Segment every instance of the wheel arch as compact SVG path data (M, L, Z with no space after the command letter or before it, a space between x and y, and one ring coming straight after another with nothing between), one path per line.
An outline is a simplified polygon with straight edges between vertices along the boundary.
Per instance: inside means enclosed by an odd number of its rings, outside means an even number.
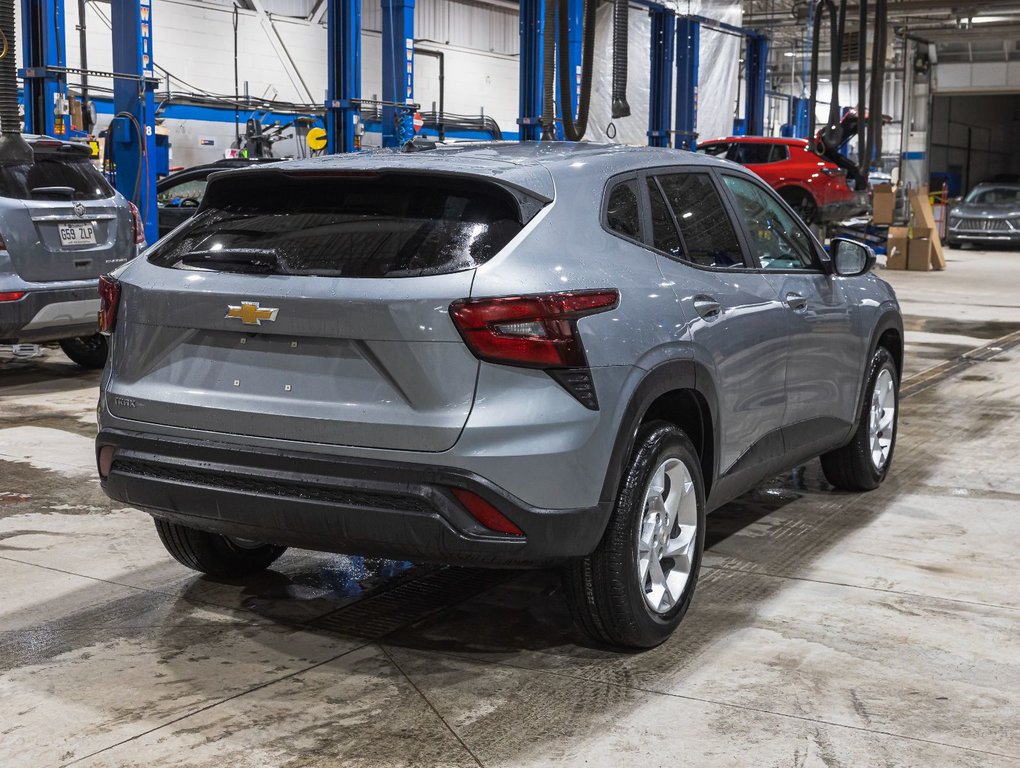
M691 360L665 362L649 370L637 386L626 407L618 429L600 499L614 504L626 461L633 451L637 433L642 424L652 420L664 420L675 424L685 431L697 450L701 461L706 499L715 481L718 464L718 397L712 378L705 367Z

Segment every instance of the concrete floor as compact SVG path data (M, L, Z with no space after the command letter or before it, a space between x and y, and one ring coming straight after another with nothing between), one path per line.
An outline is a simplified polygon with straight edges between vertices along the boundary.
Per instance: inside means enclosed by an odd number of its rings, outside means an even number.
M55 351L37 360L0 362L0 766L541 766L1020 766L1020 476L1020 345L1020 253L952 252L945 274L882 273L896 285L908 316L908 374L893 472L883 488L864 496L830 492L814 462L711 515L701 585L681 631L661 648L641 654L617 655L586 646L571 628L556 574L437 569L316 554L289 552L272 572L239 584L197 578L165 555L147 516L107 501L94 478L92 443L97 374L80 372ZM1009 334L1008 343L961 360L958 356Z

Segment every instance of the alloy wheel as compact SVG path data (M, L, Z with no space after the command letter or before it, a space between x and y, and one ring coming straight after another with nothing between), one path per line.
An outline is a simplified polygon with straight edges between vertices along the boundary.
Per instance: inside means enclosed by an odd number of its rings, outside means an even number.
M873 390L869 424L870 450L872 465L878 470L882 470L887 463L892 446L896 409L893 376L887 368L883 368L877 376Z
M639 585L648 607L655 613L665 614L678 604L690 578L696 546L698 517L697 496L691 474L684 462L676 458L668 458L661 463L652 474L644 498L643 512L637 536L637 557Z

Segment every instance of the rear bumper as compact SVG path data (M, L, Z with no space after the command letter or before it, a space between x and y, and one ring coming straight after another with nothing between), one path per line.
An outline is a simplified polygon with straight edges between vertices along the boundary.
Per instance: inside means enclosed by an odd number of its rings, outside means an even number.
M16 301L0 302L0 342L37 342L92 335L98 332L96 315L99 305L96 280L72 287L35 289L31 288L14 288L10 290L26 290L26 295Z
M261 448L253 450L201 441L147 437L136 433L106 429L97 436L97 452L104 446L113 446L112 469L101 485L108 496L159 517L198 529L299 548L442 563L508 567L540 567L592 552L600 539L610 510L604 503L592 508L553 510L530 507L487 480L464 470L427 465L342 458ZM526 535L513 537L484 529L457 501L450 488L462 488L476 493L514 522Z
M819 220L826 222L837 222L868 212L868 202L865 194L852 192L849 197L841 197L829 200L819 207Z

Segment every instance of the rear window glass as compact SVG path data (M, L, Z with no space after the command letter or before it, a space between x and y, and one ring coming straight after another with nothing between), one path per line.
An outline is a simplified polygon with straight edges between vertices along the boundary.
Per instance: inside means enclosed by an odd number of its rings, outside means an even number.
M447 273L468 269L484 263L501 250L522 228L517 200L499 186L458 177L423 177L404 174L330 175L242 174L211 185L207 193L206 206L185 226L158 244L148 258L153 264L170 268L337 277L400 277Z
M640 239L640 219L637 196L637 185L635 180L631 179L618 184L613 188L609 196L606 213L606 222L609 229L632 239Z
M58 198L80 200L95 200L113 197L114 190L102 175L87 158L75 159L53 156L36 151L34 163L0 166L0 197L24 200Z

